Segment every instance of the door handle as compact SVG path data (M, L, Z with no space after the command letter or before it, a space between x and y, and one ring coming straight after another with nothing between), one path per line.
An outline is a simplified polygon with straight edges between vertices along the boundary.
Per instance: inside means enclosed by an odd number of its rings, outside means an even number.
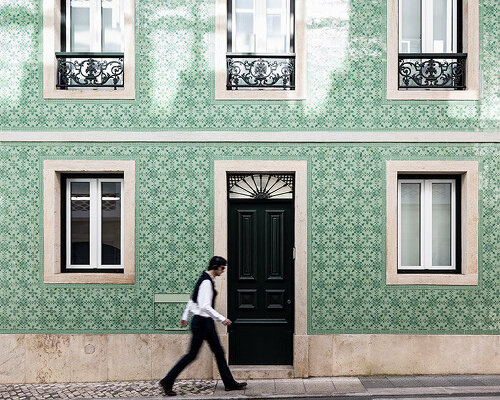
M289 305L291 304L291 299L289 299L285 302Z

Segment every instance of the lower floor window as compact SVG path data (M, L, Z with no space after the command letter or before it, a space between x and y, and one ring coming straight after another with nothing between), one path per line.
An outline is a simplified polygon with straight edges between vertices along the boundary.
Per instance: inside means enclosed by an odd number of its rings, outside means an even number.
M123 240L124 236L123 215L124 206L123 201L123 175L70 175L62 177L62 244L61 248L62 272L85 272L91 270L98 270L102 272L123 272Z
M460 177L431 175L422 176L408 175L398 175L398 272L460 272Z

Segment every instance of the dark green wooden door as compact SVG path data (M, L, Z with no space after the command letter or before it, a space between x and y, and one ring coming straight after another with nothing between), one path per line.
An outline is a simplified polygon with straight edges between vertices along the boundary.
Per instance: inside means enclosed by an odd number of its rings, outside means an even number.
M293 333L294 327L293 268L294 219L293 212L293 200L229 200L228 263L228 318L234 322L229 328L229 362L234 365L293 365Z

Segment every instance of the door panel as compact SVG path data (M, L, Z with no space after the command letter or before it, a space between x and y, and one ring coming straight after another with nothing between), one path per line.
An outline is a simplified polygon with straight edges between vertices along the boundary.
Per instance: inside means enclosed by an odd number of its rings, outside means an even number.
M255 281L257 256L256 258L257 222L256 210L238 210L238 231L237 235L238 239L238 262L239 280L250 280Z
M228 220L228 317L234 322L229 328L229 360L231 364L242 365L292 365L294 319L293 286L293 200L229 200Z
M265 210L265 241L264 245L265 249L266 273L266 279L283 280L284 258L284 210L277 210L275 211Z

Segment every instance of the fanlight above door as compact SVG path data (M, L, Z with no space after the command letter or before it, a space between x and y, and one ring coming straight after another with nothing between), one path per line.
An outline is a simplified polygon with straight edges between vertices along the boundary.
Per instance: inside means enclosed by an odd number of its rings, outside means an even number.
M249 174L228 174L228 195L230 199L293 199L294 193L294 174L277 174L255 173Z

